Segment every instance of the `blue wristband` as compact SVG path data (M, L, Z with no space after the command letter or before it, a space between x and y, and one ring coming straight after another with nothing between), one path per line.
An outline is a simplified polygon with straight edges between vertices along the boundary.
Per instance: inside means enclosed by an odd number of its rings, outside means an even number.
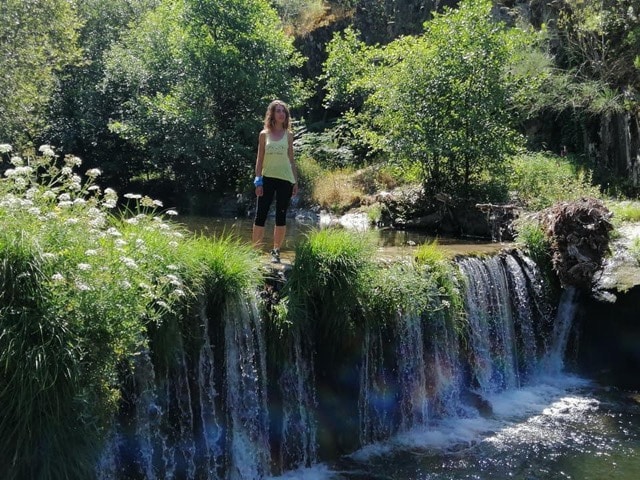
M254 180L254 186L256 187L263 186L263 177L261 176L256 176Z

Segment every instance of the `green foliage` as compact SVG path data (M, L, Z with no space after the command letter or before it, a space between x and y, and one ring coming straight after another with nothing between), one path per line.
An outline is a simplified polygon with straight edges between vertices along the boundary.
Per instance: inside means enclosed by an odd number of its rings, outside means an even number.
M338 229L325 229L310 232L306 240L299 243L296 248L296 260L287 283L285 293L288 298L289 314L294 323L302 322L316 328L321 338L343 341L351 337L358 327L358 316L352 315L358 305L372 269L372 254L374 246L372 239L366 235Z
M48 109L58 82L62 78L65 67L77 63L81 57L78 42L78 30L80 26L73 3L66 0L3 0L0 5L0 85L0 141L9 141L21 148L32 146L35 139L42 134L49 124Z
M530 40L523 32L506 29L491 19L490 2L473 0L461 3L459 10L450 10L425 24L425 33L418 37L402 37L382 48L365 47L351 34L334 40L329 48L329 59L325 67L327 76L343 75L327 86L329 102L342 101L352 92L361 92L366 95L363 111L353 117L354 133L375 150L385 152L394 159L419 163L422 168L422 179L430 192L442 191L469 196L491 176L503 177L505 172L503 158L521 142L511 125L510 98L517 85L508 78L508 66L514 51L527 46Z
M549 240L546 236L542 227L538 222L531 220L522 220L517 223L516 228L517 232L516 237L516 242L521 245L526 249L529 256L542 268L551 264L551 244Z
M324 100L325 107L336 108L343 110L361 105L367 92L363 87L361 79L366 78L372 70L373 57L376 53L376 49L367 46L358 37L358 33L350 27L341 32L335 32L332 41L327 44L326 48L327 58L323 65L323 74L321 78L324 82L325 95Z
M145 160L139 165L140 173L158 172L185 188L199 190L233 189L239 180L248 177L254 157L257 134L268 101L278 96L294 103L299 100L299 84L289 69L300 64L301 59L294 49L291 41L279 28L279 21L275 12L265 0L218 0L177 2L165 0L154 10L141 17L107 54L104 88L120 107L113 114L110 129L135 150L145 151Z
M600 198L599 190L591 184L591 173L586 169L580 169L567 157L561 157L552 154L538 153L531 153L517 156L513 158L511 163L512 169L509 179L510 190L518 203L531 210L540 210L560 201L574 200L584 197Z
M613 214L613 220L617 222L640 222L640 202L636 201L611 201L607 202L607 206Z
M12 161L0 183L0 402L4 411L0 419L0 461L2 478L91 479L103 442L119 403L119 373L133 367L133 358L147 349L150 337L169 362L172 348L190 336L188 323L199 317L195 307L206 297L211 313L223 310L225 298L254 288L260 277L254 251L227 238L214 241L187 236L184 230L157 212L162 203L137 194L124 195L124 216L112 214L118 203L117 193L110 189L103 190L94 182L101 171L88 169L85 183L75 171L81 162L76 156L59 159L51 147L42 146L38 155L24 159L12 153L10 145L0 146L2 158Z

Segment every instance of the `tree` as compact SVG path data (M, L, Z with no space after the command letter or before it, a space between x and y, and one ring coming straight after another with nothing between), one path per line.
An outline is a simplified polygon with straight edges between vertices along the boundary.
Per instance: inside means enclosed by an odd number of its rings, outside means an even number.
M0 5L0 93L0 140L11 143L18 148L33 146L35 138L39 136L49 124L48 109L53 94L64 70L69 65L76 64L80 59L80 51L78 45L78 30L80 25L73 3L66 0L3 0Z
M511 123L513 119L510 101L516 90L516 84L509 79L509 66L516 50L526 46L526 34L508 29L491 18L491 2L483 0L469 0L461 4L459 10L448 10L426 23L424 35L414 37L402 37L368 55L377 64L367 78L355 78L344 90L369 92L358 118L365 127L359 131L361 136L368 135L367 140L372 147L387 152L392 159L421 163L424 183L430 193L442 192L466 196L478 195L478 189L484 186L491 176L501 176L504 171L506 154L514 151L521 141Z
M259 121L269 100L279 97L294 103L298 99L297 82L291 71L300 61L289 38L282 33L277 15L265 0L163 0L159 7L148 13L138 22L112 47L107 56L104 89L119 107L113 111L110 129L134 149L146 153L138 174L151 174L173 180L182 188L198 191L233 190L242 180L249 177L254 157Z

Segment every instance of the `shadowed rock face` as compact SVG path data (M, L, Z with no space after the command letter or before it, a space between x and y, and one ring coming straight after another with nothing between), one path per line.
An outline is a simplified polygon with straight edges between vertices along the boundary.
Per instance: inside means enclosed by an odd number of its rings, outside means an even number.
M558 203L543 212L542 224L551 243L553 266L562 284L590 289L594 283L594 275L601 269L605 255L609 252L610 233L613 229L610 219L612 214L601 201L596 199L584 198L578 201Z

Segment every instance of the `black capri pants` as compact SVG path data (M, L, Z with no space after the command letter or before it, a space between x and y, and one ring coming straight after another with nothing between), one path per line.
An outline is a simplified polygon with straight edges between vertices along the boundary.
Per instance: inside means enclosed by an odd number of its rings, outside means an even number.
M275 194L276 201L275 220L275 226L286 226L286 213L292 196L294 184L286 180L269 177L263 177L263 195L257 198L257 206L254 225L264 227L269 210Z

